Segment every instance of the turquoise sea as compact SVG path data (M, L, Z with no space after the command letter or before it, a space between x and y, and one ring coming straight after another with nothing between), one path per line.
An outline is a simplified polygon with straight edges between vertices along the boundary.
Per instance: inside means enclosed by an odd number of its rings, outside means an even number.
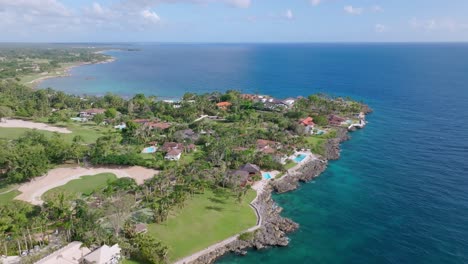
M228 45L128 44L124 47L137 48L141 51L112 51L108 53L118 58L115 63L85 66L73 69L71 77L46 80L40 87L51 87L73 93L102 94L108 91L128 96L138 92L166 97L178 97L187 91L198 92L232 89L269 94L280 97L293 96L321 92L354 97L366 102L376 111L368 117L369 126L352 134L352 139L342 145L342 156L340 160L331 162L328 170L313 182L302 185L298 191L274 196L275 201L284 208L284 214L300 224L300 230L290 235L291 242L289 247L250 252L246 257L227 255L217 263L468 263L468 44L238 44Z

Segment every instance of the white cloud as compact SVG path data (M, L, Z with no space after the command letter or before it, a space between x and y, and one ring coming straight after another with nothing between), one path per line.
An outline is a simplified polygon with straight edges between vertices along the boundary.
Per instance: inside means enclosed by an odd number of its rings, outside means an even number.
M152 23L157 23L161 20L158 14L157 14L153 11L151 11L147 9L148 10L144 10L140 13L143 18L148 21Z
M377 5L373 5L375 6L372 6L371 10L373 11L371 12L379 13L384 11L384 10L381 6Z
M360 15L362 14L364 10L363 8L355 7L354 7L350 5L346 6L345 5L344 10L345 12L352 15Z
M380 33L382 33L386 31L387 29L385 25L381 24L376 24L375 27L375 32Z
M27 13L33 16L71 16L71 11L67 8L60 2L56 0L0 0L0 9L4 11L10 12L14 12L18 13L23 14Z
M226 0L226 2L230 5L234 7L241 8L249 8L251 4L251 0Z
M320 5L319 4L323 1L320 0L310 0L310 3L314 6Z
M284 14L283 17L289 20L290 20L294 18L294 15L291 9L287 9Z
M423 30L428 32L433 31L444 31L455 32L468 30L468 23L460 22L451 18L437 19L422 19L412 18L409 23L411 27L415 30Z

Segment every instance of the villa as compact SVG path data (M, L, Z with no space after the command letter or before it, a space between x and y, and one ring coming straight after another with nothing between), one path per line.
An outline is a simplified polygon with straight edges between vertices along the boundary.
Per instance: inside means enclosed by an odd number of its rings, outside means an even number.
M36 262L36 264L60 264L64 263L75 264L80 264L84 256L88 255L92 251L88 248L82 246L82 242L74 241L56 251L42 259Z
M162 151L166 152L170 152L172 150L177 149L183 151L184 149L184 145L182 143L172 142L165 142L161 148Z
M86 264L116 264L120 263L121 255L120 256L121 250L121 249L118 244L116 244L110 247L106 245L104 245L92 252L87 255L83 258L83 263Z
M197 133L196 133L191 129L186 129L184 130L180 130L175 132L174 135L175 137L186 140L186 139L190 139L190 140L194 141L198 140L199 136Z
M261 152L265 154L273 154L277 151L276 150L281 148L281 144L277 142L268 140L258 139L257 142L256 147L257 145L257 151Z
M221 102L216 104L219 109L223 110L227 110L232 104L229 102Z
M82 242L74 241L56 251L42 259L36 262L36 264L62 264L66 263L71 264L115 264L119 263L121 258L120 254L121 250L118 244L116 244L111 247L104 245L97 249L92 251L87 247L83 246Z
M172 125L170 123L164 122L148 122L144 124L144 125L151 128L152 129L159 129L164 130L170 128Z
M342 124L346 119L338 116L336 115L331 114L330 116L329 114L328 120L331 125L335 125L338 126Z
M315 127L315 123L313 122L313 118L311 117L307 117L307 118L300 120L299 123L300 124L305 127L305 132L306 134L310 134L313 133L313 128Z
M167 152L167 153L165 157L166 160L176 161L180 160L182 152L182 150L178 149L174 149Z
M93 108L91 109L85 110L80 112L79 115L80 117L84 118L88 117L92 117L98 114L104 114L106 110L105 109L97 108Z
M296 100L297 99L292 98L288 98L282 101L282 102L289 107L291 107L295 104Z
M260 174L261 172L261 171L260 167L254 164L247 163L249 164L246 164L241 167L240 166L240 170L248 172L250 176Z
M239 186L246 186L248 183L250 179L250 176L248 172L243 170L234 170L229 172L229 178L233 181L232 183Z
M135 225L135 233L139 234L141 233L145 233L149 230L147 230L147 225L143 223L139 223Z

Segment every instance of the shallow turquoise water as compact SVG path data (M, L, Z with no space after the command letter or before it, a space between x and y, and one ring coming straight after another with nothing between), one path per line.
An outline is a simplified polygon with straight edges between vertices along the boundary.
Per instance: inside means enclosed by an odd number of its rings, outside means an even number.
M266 93L281 97L304 95L320 91L363 99L376 111L369 116L369 124L365 129L352 133L352 139L344 144L340 160L331 162L328 169L313 182L302 185L298 191L274 196L275 201L284 208L284 215L301 224L300 230L291 235L290 247L251 252L245 257L228 255L217 263L468 263L468 44L371 44L185 45L140 45L142 52L111 52L119 59L116 63L86 66L74 69L70 78L52 79L43 83L42 87L52 86L69 92L102 94L109 90L125 95L141 92L163 96L179 96L186 91L209 91L236 88L246 91Z

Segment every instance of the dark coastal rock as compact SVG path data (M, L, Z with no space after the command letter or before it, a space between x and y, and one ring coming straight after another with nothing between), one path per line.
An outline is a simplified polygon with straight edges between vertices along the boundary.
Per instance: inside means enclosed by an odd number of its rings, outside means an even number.
M363 103L361 110L364 114L368 114L373 112L373 111L368 105L364 104Z
M336 137L327 141L324 146L325 149L324 154L324 158L328 160L335 160L339 159L340 155L340 143L342 142L350 139L348 132L346 128L339 127L336 129L336 133L337 133Z
M307 182L318 176L326 169L327 165L327 160L315 160L303 165L300 170L296 174L292 175L287 175L279 179L272 182L272 186L275 192L282 193L294 190L299 186L299 182Z

